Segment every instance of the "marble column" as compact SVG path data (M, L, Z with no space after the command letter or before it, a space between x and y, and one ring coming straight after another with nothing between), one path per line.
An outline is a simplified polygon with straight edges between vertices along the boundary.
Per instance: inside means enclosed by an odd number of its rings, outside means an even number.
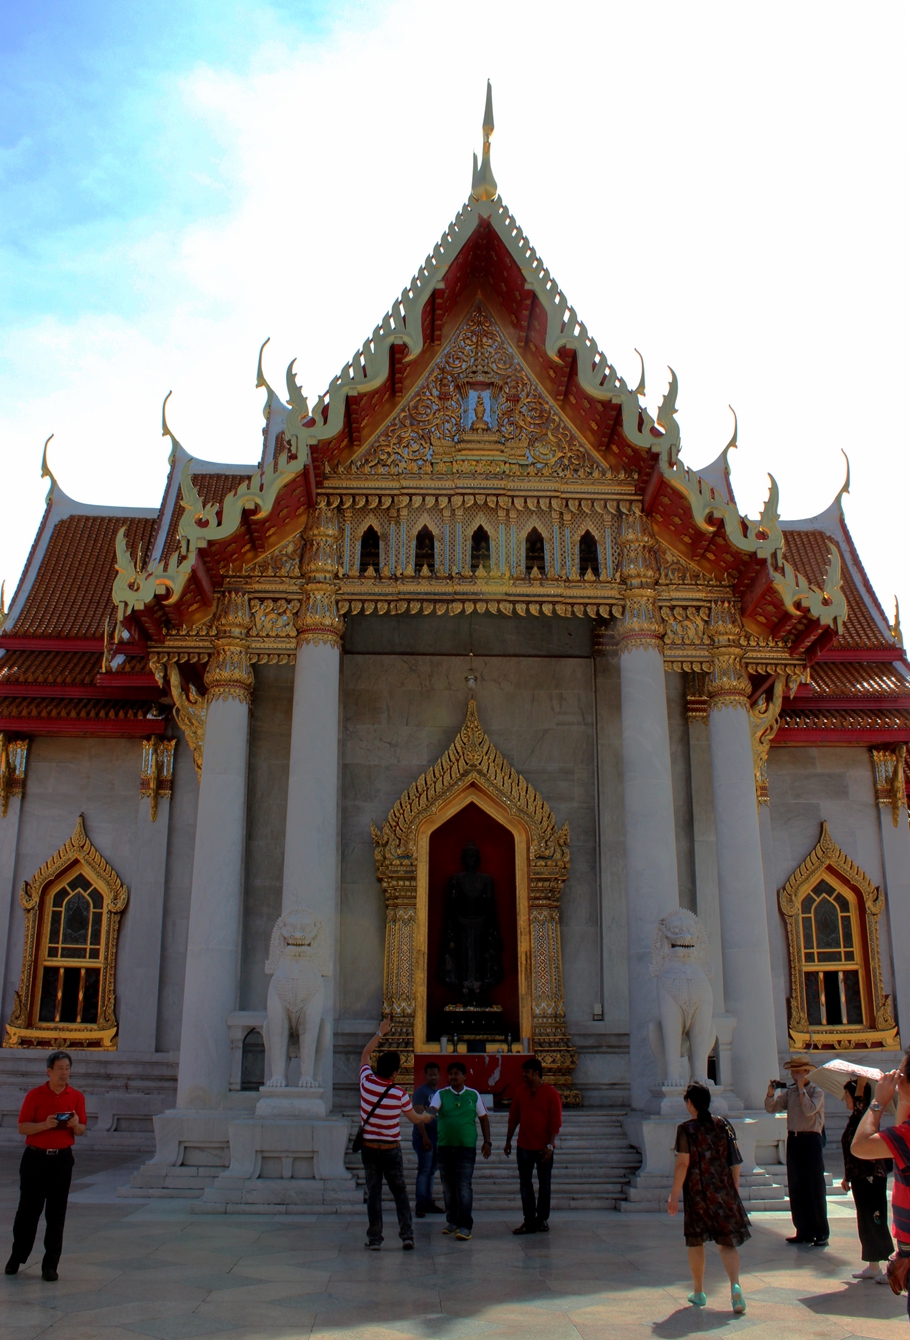
M778 1060L775 1038L775 1018L755 773L749 715L750 682L743 668L740 646L741 627L738 613L731 601L716 602L712 612L714 666L708 680L709 726L716 836L724 985L726 1010L738 1019L733 1041L733 1087L747 1108L761 1108L769 1078L777 1073Z
M305 588L298 625L285 841L282 913L307 908L321 919L333 962L338 962L333 947L338 941L340 911L339 864L340 687L343 622L337 613L335 580L337 568L338 523L336 511L320 507L314 514L307 534L304 567ZM317 1059L329 1109L332 1083L332 1026L335 1014L334 997L337 980L327 981L321 1040Z
M4 977L12 983L6 992L6 981L0 983L0 1001L18 986L21 963L6 964L11 913L12 908L19 905L14 900L19 828L29 746L29 740L10 740L4 735L0 735L0 964L5 965Z
M253 680L246 644L250 620L247 598L243 592L229 591L223 596L213 653L206 672L207 691L204 750L199 795L185 975L177 1101L178 1109L220 1108L228 1092L230 1073L230 1044L227 1017L237 1006L243 878L249 717Z
M626 588L625 618L619 630L625 837L627 935L629 987L630 1078L633 1107L641 1109L660 1080L649 1042L649 1026L658 1017L655 985L650 973L651 946L657 922L679 905L673 793L661 622L654 588L659 573L655 543L648 519L637 510L623 517L621 533L622 570Z

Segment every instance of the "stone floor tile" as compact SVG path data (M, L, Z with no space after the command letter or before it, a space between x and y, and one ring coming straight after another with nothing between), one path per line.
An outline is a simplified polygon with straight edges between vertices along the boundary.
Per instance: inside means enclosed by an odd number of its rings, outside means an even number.
M153 1340L193 1340L197 1337L209 1336L219 1331L228 1331L237 1336L239 1328L221 1321L211 1322L193 1315L184 1317L163 1319L140 1323L133 1323L129 1328L135 1335L153 1337ZM101 1335L98 1340L104 1340Z

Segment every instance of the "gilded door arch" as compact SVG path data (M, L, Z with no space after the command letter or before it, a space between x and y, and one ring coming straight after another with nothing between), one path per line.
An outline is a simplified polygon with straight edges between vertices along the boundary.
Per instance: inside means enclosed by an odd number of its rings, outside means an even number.
M568 824L558 830L549 806L489 741L479 722L474 698L470 699L463 727L448 750L394 805L381 831L372 825L377 873L384 892L387 912L383 1012L394 1024L384 1045L401 1051L405 1071L412 1070L414 1049L425 1042L427 943L427 859L430 833L468 803L477 803L515 836L522 1028L528 1015L534 1050L543 1063L546 1078L558 1087L566 1104L581 1103L572 1079L577 1057L566 1028L559 923L560 896L570 865Z

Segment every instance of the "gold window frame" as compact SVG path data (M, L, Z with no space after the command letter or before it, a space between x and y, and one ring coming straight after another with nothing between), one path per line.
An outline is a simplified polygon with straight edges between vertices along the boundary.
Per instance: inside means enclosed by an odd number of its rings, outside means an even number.
M885 904L885 894L837 845L823 821L819 843L778 892L780 908L786 924L791 976L789 1039L792 1050L869 1048L896 1049L900 1044L889 997L883 990L879 933L879 919ZM841 971L844 965L809 963L804 961L801 919L802 900L823 880L844 895L851 906L864 1021L862 1025L813 1025L809 1024L805 988L805 972L810 971Z
M472 697L461 730L447 752L403 794L392 809L381 831L372 825L377 873L385 895L386 915L383 1014L392 1020L392 1028L381 1046L401 1052L404 1080L412 1078L414 1051L425 1045L426 1007L428 857L430 833L472 800L510 830L515 838L521 1024L543 1066L546 1079L558 1088L566 1105L580 1105L581 1098L572 1080L578 1057L566 1027L559 917L560 895L570 867L568 824L558 830L551 809L533 787L512 768L483 732Z
M25 929L21 975L13 1011L6 1029L3 1047L78 1048L113 1051L117 1049L118 1026L114 1011L116 955L120 919L128 900L128 889L89 840L80 814L72 837L21 887L20 903L25 913ZM37 1018L40 1001L41 973L44 964L51 903L55 894L80 871L101 894L103 901L100 959L89 966L100 966L98 1021L94 1024L40 1023ZM78 960L69 966L85 966Z

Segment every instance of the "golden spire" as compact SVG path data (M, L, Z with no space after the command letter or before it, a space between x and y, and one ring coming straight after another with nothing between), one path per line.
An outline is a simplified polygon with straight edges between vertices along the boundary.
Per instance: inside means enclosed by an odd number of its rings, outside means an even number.
M472 197L478 201L493 201L497 194L497 183L493 175L490 158L490 141L494 128L491 82L488 80L483 126L483 145L481 161L479 167L476 153L474 154L473 163Z

